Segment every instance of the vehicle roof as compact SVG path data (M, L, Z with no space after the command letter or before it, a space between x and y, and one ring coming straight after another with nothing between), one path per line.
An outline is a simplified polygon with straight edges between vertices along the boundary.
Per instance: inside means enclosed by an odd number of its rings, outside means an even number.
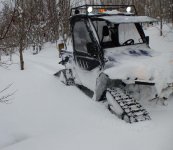
M138 16L121 14L115 15L117 14L96 14L98 15L92 14L88 15L84 14L79 14L71 17L71 21L74 20L82 18L88 18L95 19L104 20L110 22L114 24L130 23L144 23L157 22L158 20L151 17L145 16Z
M157 19L151 18L153 17L143 16L128 16L122 15L124 16L102 16L97 18L100 18L107 21L115 24L126 23L142 23L153 22L157 22Z

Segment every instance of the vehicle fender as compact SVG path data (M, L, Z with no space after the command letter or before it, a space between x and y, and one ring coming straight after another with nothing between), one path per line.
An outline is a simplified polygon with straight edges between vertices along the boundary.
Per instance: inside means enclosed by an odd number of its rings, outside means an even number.
M108 81L110 80L108 76L109 75L107 75L103 73L101 73L96 80L96 87L94 93L94 98L93 96L94 100L99 101L102 96L104 92L105 91L106 91L108 85Z
M108 88L115 87L119 87L123 85L123 84L122 80L118 79L110 79L108 75L102 72L98 77L96 81L96 87L94 93L93 99L97 101L100 101L102 97L106 94L106 89Z

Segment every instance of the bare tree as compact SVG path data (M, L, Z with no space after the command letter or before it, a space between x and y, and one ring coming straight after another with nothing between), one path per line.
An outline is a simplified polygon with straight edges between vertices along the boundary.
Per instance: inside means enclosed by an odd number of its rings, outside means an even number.
M63 37L65 43L70 35L69 20L71 7L78 6L84 4L134 4L136 7L139 15L147 15L155 17L160 17L161 25L161 30L160 34L162 35L162 26L163 22L173 22L173 0L129 0L70 0L13 0L13 5L9 5L9 3L4 3L4 8L0 14L0 52L7 51L13 51L13 49L19 49L21 69L22 71L24 68L24 64L23 53L24 49L32 45L41 45L45 42L53 42L58 41L59 37Z
M162 0L159 0L160 12L160 36L164 35L163 34L162 30L163 28L163 11L162 4Z
M171 12L172 24L172 28L173 26L173 0L171 0L170 7L171 5L170 9L171 7Z

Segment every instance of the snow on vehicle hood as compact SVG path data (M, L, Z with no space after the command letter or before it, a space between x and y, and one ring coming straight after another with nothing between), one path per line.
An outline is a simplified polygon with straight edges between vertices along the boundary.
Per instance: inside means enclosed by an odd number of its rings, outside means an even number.
M120 79L125 80L129 79L134 80L142 80L148 82L155 82L160 90L166 87L167 87L167 83L173 83L173 53L171 52L168 53L160 52L155 51L149 48L145 45L144 44L140 45L122 47L105 49L105 56L107 61L105 65L105 68L104 73L108 75L110 79Z

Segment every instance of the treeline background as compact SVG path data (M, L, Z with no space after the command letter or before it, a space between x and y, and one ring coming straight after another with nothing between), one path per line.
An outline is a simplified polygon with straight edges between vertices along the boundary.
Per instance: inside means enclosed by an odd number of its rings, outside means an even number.
M161 30L163 23L173 23L173 0L2 0L0 10L0 57L4 53L8 52L13 53L16 51L19 51L21 62L21 69L24 70L24 64L22 52L26 48L33 45L37 45L41 46L46 42L56 42L60 37L66 42L70 34L69 22L70 12L70 8L84 4L133 4L135 5L139 15L145 15L155 17L159 19L161 23Z

